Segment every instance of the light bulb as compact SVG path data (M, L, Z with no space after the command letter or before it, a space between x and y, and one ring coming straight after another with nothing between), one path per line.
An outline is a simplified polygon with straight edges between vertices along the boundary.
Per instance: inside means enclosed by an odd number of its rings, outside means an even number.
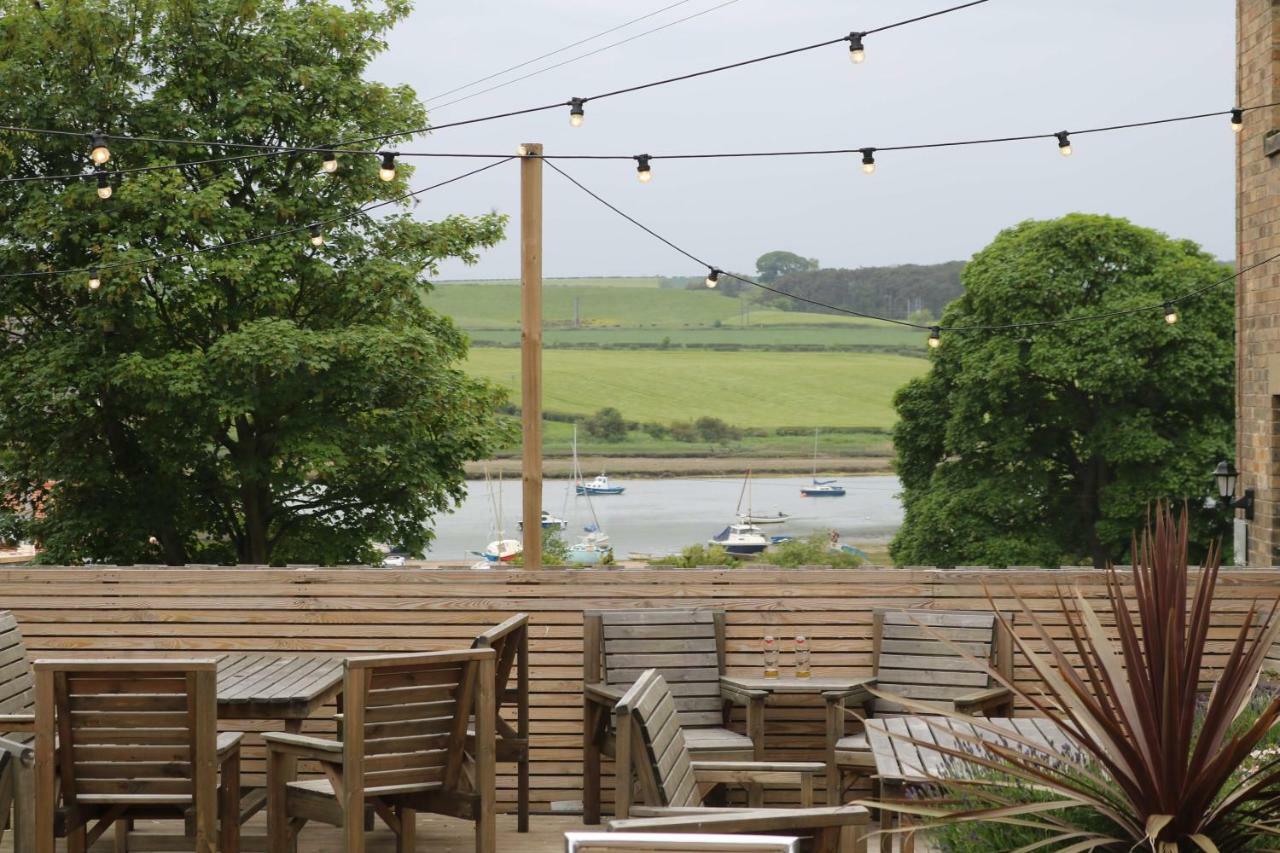
M312 224L309 229L311 244L316 247L320 247L324 245L325 239L323 234L318 224Z
M91 158L96 165L102 165L109 161L111 157L111 152L107 146L105 134L100 131L95 131L91 136Z
M850 33L848 38L849 44L849 55L850 59L853 64L862 64L865 60L865 50L862 41L863 33Z
M1069 135L1067 131L1056 132L1059 149L1062 156L1066 157L1072 155L1072 147L1070 141Z
M322 171L329 174L336 173L338 166L336 155L331 146L326 146L324 157L322 164Z
M705 280L705 284L707 288L715 288L717 285L721 271L712 267Z
M645 154L635 156L638 164L637 169L639 182L646 183L651 181L652 175L650 165L650 155Z
M395 179L396 175L395 152L381 152L382 159L379 174L380 179L385 182L389 182Z
M935 349L941 346L940 327L935 326L931 328L931 333L928 342L929 347Z
M101 285L101 279L99 270L95 268L91 270L89 274L88 285L89 290L96 291Z
M862 158L862 171L868 175L873 174L876 170L876 166L874 156L874 148L861 148Z
M1165 322L1170 325L1178 323L1179 316L1172 303L1166 302L1163 307Z
M1231 111L1231 129L1236 133L1240 133L1243 128L1243 109L1239 108L1233 108Z
M583 125L585 119L584 104L584 99L575 97L570 99L570 116L569 120L572 127L579 127Z
M95 172L97 181L97 194L99 198L105 200L110 198L113 194L113 190L109 183L107 171L100 166L95 168Z

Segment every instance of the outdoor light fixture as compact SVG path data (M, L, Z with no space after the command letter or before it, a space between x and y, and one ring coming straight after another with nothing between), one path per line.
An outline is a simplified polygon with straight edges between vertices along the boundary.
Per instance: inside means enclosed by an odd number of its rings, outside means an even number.
M313 224L309 226L310 241L313 246L320 247L324 245L325 240L319 224Z
M335 153L332 146L325 146L325 150L322 165L322 171L329 174L333 174L337 171L338 165Z
M1055 135L1057 139L1060 152L1062 156L1066 157L1071 156L1073 151L1068 132L1064 130L1056 133Z
M1163 306L1165 322L1170 325L1178 323L1179 316L1172 302L1166 301Z
M849 55L850 59L853 64L862 64L865 60L865 51L862 40L864 33L856 32L851 32L848 37L849 45Z
M105 200L111 198L113 190L109 182L109 176L107 170L100 166L96 166L94 171L96 176L97 186L97 194L99 198Z
M940 327L936 326L932 326L930 331L930 335L928 342L929 347L935 349L941 346Z
M705 284L707 288L715 288L718 283L721 270L715 268L711 268L705 280Z
M88 287L90 291L96 291L101 285L100 271L96 268L90 270L88 282Z
M862 171L869 175L874 173L876 169L874 154L875 148L862 148L860 151L862 155Z
M100 131L96 131L91 134L91 158L95 164L101 166L110 160L111 156L111 152L107 146L105 134Z
M1224 460L1218 464L1213 474L1220 495L1226 508L1230 510L1241 509L1245 510L1245 519L1252 520L1254 516L1254 489L1246 489L1241 497L1234 498L1239 474L1231 463Z
M1231 129L1236 133L1240 133L1243 128L1243 109L1239 108L1233 108L1231 111Z
M570 99L570 115L569 122L572 127L581 127L585 120L584 105L584 98L574 97Z
M647 183L651 181L652 175L650 165L650 155L642 154L635 157L638 164L637 168L638 178L640 182Z
M379 176L382 181L389 182L395 179L396 175L396 166L395 159L397 155L396 152L380 152L382 157L381 164L379 171Z

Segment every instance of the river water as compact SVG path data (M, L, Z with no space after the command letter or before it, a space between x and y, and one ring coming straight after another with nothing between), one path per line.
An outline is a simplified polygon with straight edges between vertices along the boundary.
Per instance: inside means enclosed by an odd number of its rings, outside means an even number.
M633 554L660 555L677 552L687 545L704 542L733 521L743 483L742 479L712 478L690 479L616 479L613 484L626 487L623 495L591 498L602 529L610 536L618 560ZM810 483L809 477L753 478L751 488L751 508L756 515L784 512L793 517L788 523L763 527L767 534L803 536L813 532L839 531L842 541L861 546L886 543L902 523L902 508L896 495L900 488L896 476L845 476L838 481L848 490L844 498L802 498L798 489ZM508 538L519 538L516 523L520 516L521 484L517 478L501 482L468 481L468 497L454 513L436 519L436 539L427 557L443 561L475 561L475 553L495 538L495 508L500 496L503 526ZM571 522L563 537L573 542L591 518L585 499L572 495L568 480L549 480L544 483L544 510Z

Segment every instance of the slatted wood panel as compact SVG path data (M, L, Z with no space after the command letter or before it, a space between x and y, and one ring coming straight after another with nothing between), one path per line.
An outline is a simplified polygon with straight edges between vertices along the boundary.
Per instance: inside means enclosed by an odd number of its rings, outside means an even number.
M1090 570L771 570L767 569L487 571L376 569L22 567L0 569L0 607L14 610L32 656L149 656L187 652L375 653L469 647L477 633L520 611L530 613L533 798L534 810L547 811L552 802L581 800L581 715L582 617L583 611L664 607L726 611L727 665L730 672L759 673L761 637L767 632L782 639L784 672L791 667L790 638L800 633L810 639L814 675L871 675L872 614L875 608L990 609L983 586L988 584L999 608L1014 609L1006 584L1016 585L1058 638L1066 637L1066 625L1057 613L1057 592L1077 586L1099 606L1105 597L1101 574ZM1210 674L1221 664L1234 633L1251 604L1280 595L1280 570L1223 570L1205 662ZM768 709L770 756L781 760L819 760L823 749L823 711L811 703ZM252 783L263 771L261 752L246 743L246 782ZM499 801L509 807L516 785L507 765L499 779ZM332 723L320 720L307 725L307 733L333 734ZM1027 684L1033 672L1019 659L1014 677ZM1030 638L1032 629L1020 618L1017 632Z
M0 610L0 714L31 714L34 709L34 696L31 669L21 631L14 616L8 611ZM0 737L20 743L27 743L34 737L29 733L7 733L0 727Z
M600 614L605 678L608 685L628 687L648 668L658 669L668 682L683 724L692 727L719 727L724 724L719 679L721 668L717 627L718 615L711 612L686 609L609 611Z
M949 708L952 699L993 685L990 676L964 659L961 651L981 660L991 660L996 621L993 613L961 613L925 614L900 611L885 611L880 614L883 624L876 673L880 690L923 701L940 700ZM908 712L901 705L878 697L872 705L875 717ZM956 645L942 642L942 636Z
M681 726L675 699L662 675L655 673L639 679L629 693L635 708L634 716L645 752L634 759L646 762L651 771L662 801L645 805L681 808L702 806L702 802L693 771L691 759Z

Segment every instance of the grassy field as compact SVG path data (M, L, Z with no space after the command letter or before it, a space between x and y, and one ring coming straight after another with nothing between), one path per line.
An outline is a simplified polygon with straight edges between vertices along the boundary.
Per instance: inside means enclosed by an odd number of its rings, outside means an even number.
M605 442L593 439L579 428L578 444L580 455L620 457L671 456L707 457L722 456L766 458L781 457L810 457L813 451L813 434L752 436L724 445L705 442L679 442L668 438L655 439L641 431L631 431L623 442ZM819 451L825 457L889 456L892 449L889 434L877 432L827 433L820 436ZM544 452L550 456L568 455L572 450L573 424L556 421L544 422ZM508 453L518 453L519 447L513 447Z
M608 287L657 288L662 284L658 276L619 276L610 277L544 278L544 287L580 287L585 286ZM503 286L518 287L519 283L518 279L501 279L493 280L469 279L467 280L441 281L435 282L437 286L457 286L461 285L488 286Z
M667 422L713 415L737 426L762 428L826 426L889 428L895 420L891 400L896 388L927 370L927 360L879 353L828 353L615 350L550 350L543 353L544 409L562 412L590 414L605 406L614 406L629 420ZM507 348L474 348L469 356L469 371L509 387L514 402L519 396L519 349Z
M899 327L844 324L821 326L751 326L725 325L719 328L711 327L667 329L643 328L602 329L596 328L570 329L546 329L543 342L550 346L650 347L667 343L673 346L738 346L776 348L791 346L896 348L909 349L924 357L927 334ZM480 329L467 332L475 345L517 345L521 339L519 329Z

